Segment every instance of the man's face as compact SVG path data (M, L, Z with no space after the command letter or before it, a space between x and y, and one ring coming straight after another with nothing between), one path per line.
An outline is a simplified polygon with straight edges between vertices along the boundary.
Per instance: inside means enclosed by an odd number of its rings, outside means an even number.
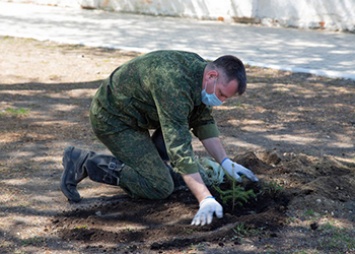
M216 91L216 95L223 103L226 99L230 98L236 94L238 87L238 83L236 80L232 80L228 83L219 83L217 79Z
M223 102L227 99L233 96L237 93L238 87L238 82L235 80L231 80L231 81L227 83L222 77L217 74L218 75L210 76L207 81L205 87L207 93L212 94L214 91L219 100Z

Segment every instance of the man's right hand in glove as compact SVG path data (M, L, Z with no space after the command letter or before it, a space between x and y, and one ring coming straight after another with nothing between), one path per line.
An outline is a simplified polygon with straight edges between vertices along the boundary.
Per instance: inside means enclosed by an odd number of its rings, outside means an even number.
M213 219L214 213L218 219L223 217L223 209L221 205L216 201L204 183L199 173L195 173L193 174L187 174L182 176L186 184L199 202L199 209L192 221L190 225L196 225L196 226L200 225L202 226L206 224L210 224Z
M199 225L204 226L206 223L209 224L212 222L213 216L215 213L217 218L222 218L223 216L223 209L221 205L217 202L213 196L208 196L200 202L200 207L197 213L194 217L192 221L191 225L195 225L197 226Z

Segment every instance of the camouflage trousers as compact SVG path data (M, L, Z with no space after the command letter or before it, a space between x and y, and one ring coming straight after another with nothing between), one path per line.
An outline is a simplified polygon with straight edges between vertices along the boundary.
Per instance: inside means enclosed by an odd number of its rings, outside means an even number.
M133 128L123 122L116 116L109 114L103 109L99 107L93 102L90 112L90 119L93 130L98 139L109 149L113 156L125 164L117 177L119 177L118 181L111 181L116 183L132 197L136 197L152 199L163 199L171 195L175 188L177 182L182 181L182 177L178 174L169 170L166 163L162 159L157 149L152 140L148 130ZM95 155L96 161L100 161L101 164L105 161L110 161L106 155L102 155L102 160ZM208 182L205 176L203 168L201 166L201 173L205 182ZM96 165L97 170L100 170L104 165ZM97 182L104 182L103 179ZM88 163L94 167L93 163ZM181 179L176 180L177 176Z

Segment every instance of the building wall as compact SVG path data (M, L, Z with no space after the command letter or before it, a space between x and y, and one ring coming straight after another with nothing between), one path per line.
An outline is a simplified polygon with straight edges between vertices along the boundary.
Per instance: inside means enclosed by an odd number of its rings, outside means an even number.
M169 0L171 1L163 0L0 0L10 2L21 2L74 7L78 7L92 9L103 9L112 11L153 15L162 15L201 19L216 20L227 22L254 23L270 26L292 27L299 28L322 29L337 31L355 31L355 0L281 0Z

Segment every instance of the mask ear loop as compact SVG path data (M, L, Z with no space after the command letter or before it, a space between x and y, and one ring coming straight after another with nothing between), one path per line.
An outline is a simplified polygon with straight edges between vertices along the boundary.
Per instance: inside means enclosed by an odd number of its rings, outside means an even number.
M213 94L217 95L215 93L216 86L216 83L218 78L216 78L214 85L214 90Z

